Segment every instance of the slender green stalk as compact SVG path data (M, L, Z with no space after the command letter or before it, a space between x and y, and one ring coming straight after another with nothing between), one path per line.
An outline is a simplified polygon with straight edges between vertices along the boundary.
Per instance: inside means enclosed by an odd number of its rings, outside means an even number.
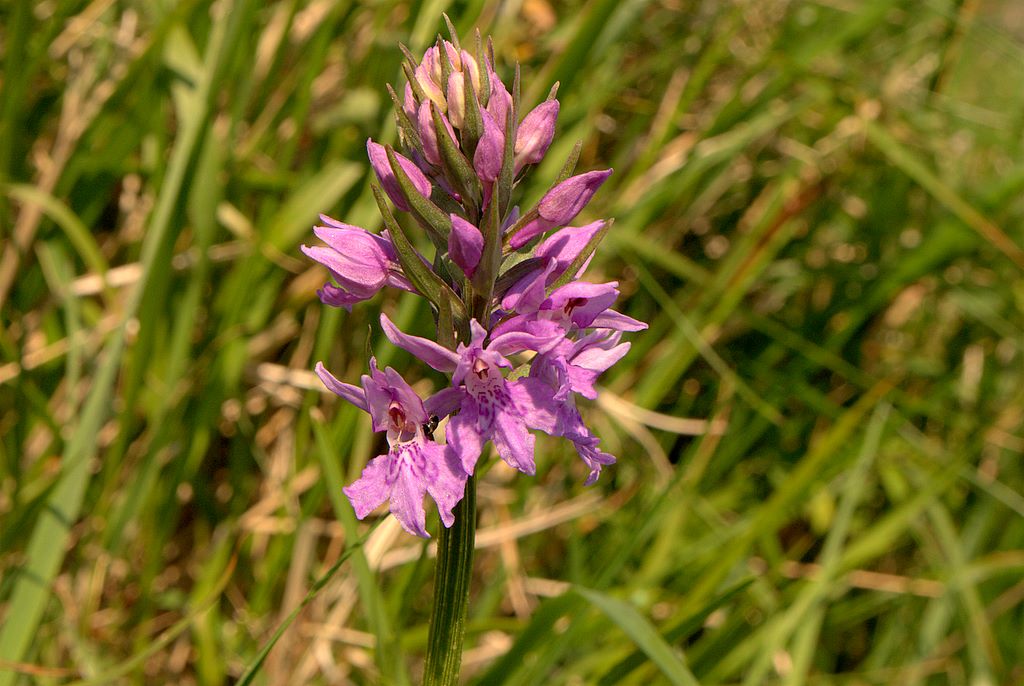
M451 528L442 527L439 534L433 603L423 684L427 686L447 686L457 684L460 671L473 558L476 520L476 491L475 476L469 476L464 497L454 510L455 520Z

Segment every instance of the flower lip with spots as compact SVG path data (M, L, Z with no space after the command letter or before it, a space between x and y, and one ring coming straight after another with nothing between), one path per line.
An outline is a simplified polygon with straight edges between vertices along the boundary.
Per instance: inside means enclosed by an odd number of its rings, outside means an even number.
M342 490L352 503L358 518L362 519L385 502L407 532L427 539L423 498L427 493L436 502L443 524L450 527L454 520L453 509L463 495L467 474L444 446L433 441L424 431L423 427L438 401L433 397L424 403L398 372L389 367L382 371L377 368L375 360L371 358L369 375L362 376L362 388L339 381L319 362L315 370L327 387L345 400L370 413L374 431L386 432L389 448L388 452L370 460L359 479Z
M526 350L542 351L557 343L561 335L560 328L552 322L540 323L531 331L512 331L494 338L484 346L488 333L475 319L471 321L472 338L468 344L463 343L453 352L428 339L412 336L399 330L385 315L381 315L381 325L390 341L441 371L451 373L453 386L459 393L458 412L449 422L446 432L447 446L467 473L473 473L485 443L489 440L493 442L500 457L513 468L531 475L535 473L534 449L535 439L530 430L553 426L557 405L544 383L528 377L508 381L501 370L513 368L506 355Z

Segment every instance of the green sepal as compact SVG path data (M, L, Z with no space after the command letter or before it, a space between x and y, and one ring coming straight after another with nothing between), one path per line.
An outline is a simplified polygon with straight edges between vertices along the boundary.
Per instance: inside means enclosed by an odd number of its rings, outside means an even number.
M504 233L504 240L507 244L525 225L539 217L538 202L538 206L533 207L528 211L520 216L518 220Z
M390 84L386 84L387 90L395 108L396 120L400 131L406 144L409 149L422 150L422 144L416 127L409 118L398 98L396 93Z
M412 67L414 69L419 65L415 56L407 46L403 43L399 42L398 46L400 50L404 56L406 60Z
M454 350L456 346L456 336L454 319L450 302L442 300L437 309L437 342L441 345L450 350Z
M569 155L553 185L556 185L568 179L574 173L580 155L583 142L582 140L578 140Z
M502 254L501 217L496 200L493 196L481 221L479 227L484 239L484 243L480 260L473 276L472 283L483 303L480 308L473 306L474 313L486 318L490 313L486 311L477 312L478 309L487 310L493 294L494 284L501 266Z
M441 71L441 82L440 86L442 91L443 98L447 103L448 95L448 87L453 69L447 50L445 49L444 42L440 34L436 36L435 46L438 51L438 60Z
M512 265L499 276L495 283L493 291L494 295L499 298L503 296L505 292L521 279L530 273L543 267L545 260L537 257L528 257Z
M398 161L395 151L389 144L384 147L391 167L404 198L410 207L415 218L428 233L432 241L438 246L446 246L451 227L450 217L446 214L431 201L420 194Z
M402 63L401 67L412 90L417 100L417 104L428 98L415 76L415 71L417 64L414 57L406 46L400 43L399 46L406 58Z
M466 157L471 158L483 133L483 123L480 111L478 97L471 73L464 65L463 73L464 97L464 103L463 126L460 132L462 145Z
M415 288L434 305L440 313L445 301L449 301L448 308L465 316L465 309L458 297L448 285L424 263L407 236L405 231L391 213L386 197L378 182L374 180L371 184L372 191L404 273Z
M463 205L469 215L469 220L474 223L478 220L482 190L479 179L469 161L458 148L445 127L441 112L438 108L431 106L431 111L443 168L446 175L462 198Z
M513 86L511 94L512 102L512 112L514 115L514 119L518 122L521 109L521 71L519 63L516 61L513 80Z
M442 13L443 19L449 32L452 44L459 53L461 53L461 47L457 31L454 26L449 17L446 13Z
M480 78L481 84L481 90L478 94L479 102L481 107L486 107L489 101L490 93L490 78L484 53L482 39L479 29L477 29L475 35L475 57Z
M495 63L495 56L493 42L492 37L488 35L487 42L487 53L491 66L494 67Z
M454 290L458 282L461 287L464 276L461 269L456 266L448 257L447 250L447 245L442 249L435 250L435 256L432 267L434 272L450 287ZM461 299L463 303L469 302L467 298L463 297Z
M501 169L492 195L495 197L503 215L507 214L510 210L514 178L514 146L518 128L517 121L517 113L514 105L509 112L505 124L505 142Z
M611 227L615 219L609 219L601 229L596 232L576 257L567 267L564 272L546 289L549 294L554 290L574 280L575 275L595 251Z

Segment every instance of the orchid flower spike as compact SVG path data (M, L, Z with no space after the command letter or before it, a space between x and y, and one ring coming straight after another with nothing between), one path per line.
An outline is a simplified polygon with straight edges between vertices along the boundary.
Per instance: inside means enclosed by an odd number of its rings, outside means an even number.
M409 533L427 537L424 496L435 501L443 526L452 526L458 504L491 443L500 459L523 474L536 474L536 431L571 441L585 467L588 485L614 460L586 425L577 399L594 400L598 395L597 378L630 351L622 334L644 330L648 325L613 308L620 295L619 281L590 282L583 277L600 240L610 229L610 219L571 227L613 172L611 168L573 173L578 151L572 155L561 180L540 194L540 202L520 213L516 197L552 148L560 111L556 83L542 103L524 106L519 73L506 85L495 70L493 50L478 34L474 50L466 50L448 21L453 40L439 40L418 58L404 47L404 89L388 89L395 106L398 140L394 147L367 139L366 150L376 181L371 184L380 213L381 229L368 230L325 217L312 231L321 244L300 247L304 254L329 269L332 279L317 292L325 304L349 309L389 286L428 299L436 326L433 337L414 336L399 329L385 314L379 320L387 340L447 377L449 385L423 401L394 368L378 369L374 358L358 386L339 381L318 362L316 371L328 389L370 414L374 431L385 433L389 449L369 462L359 479L344 489L360 519L385 504ZM434 426L446 420L443 443L434 440Z

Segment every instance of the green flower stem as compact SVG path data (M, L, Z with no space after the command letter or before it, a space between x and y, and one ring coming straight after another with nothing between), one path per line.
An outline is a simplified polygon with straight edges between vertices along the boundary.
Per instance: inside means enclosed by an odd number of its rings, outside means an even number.
M461 664L475 540L476 512L476 490L475 477L470 475L466 484L464 497L454 510L455 520L451 528L442 527L438 536L437 561L432 612L423 684L427 686L452 686L457 685Z

